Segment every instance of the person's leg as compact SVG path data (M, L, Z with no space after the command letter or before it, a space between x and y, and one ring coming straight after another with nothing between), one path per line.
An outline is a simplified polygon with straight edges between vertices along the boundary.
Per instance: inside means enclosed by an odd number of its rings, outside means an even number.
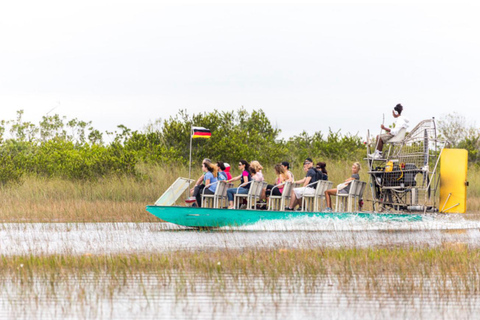
M247 189L240 187L237 193L240 194L248 194L249 190L250 189Z
M265 197L262 198L265 199L269 197L272 191L273 188L274 196L275 194L275 190L278 190L278 188L275 188L274 190L274 185L269 184L264 190L263 188L263 193L261 194Z
M238 194L248 194L249 190L250 189L247 189L240 187L237 193ZM246 200L245 198L241 200L244 201L241 203L247 203L245 202Z
M387 134L381 134L377 142L377 149L379 153L381 153L383 149L384 144L392 138L393 138L393 135L389 133L385 133Z
M337 193L337 189L330 189L325 191L325 196L327 207L328 208L332 209L331 202L331 195L335 195Z
M201 200L202 192L206 185L202 184L197 186L196 185L193 196L196 198L196 202L198 207L201 207Z
M383 141L384 140L380 138L379 140L378 138L377 145L377 150L380 152L382 152L384 143Z
M229 203L229 208L233 207L234 194L235 195L237 191L237 188L230 188L228 189L227 190L227 196Z
M275 188L274 190L273 188L272 195L277 196L281 196L282 194L278 188Z
M289 205L289 207L287 208L293 209L297 199L296 200L296 195L294 191L292 191L291 199Z
M271 191L272 185L268 184L266 188L262 189L261 198L261 199L265 199L269 196Z
M305 190L305 187L300 187L302 188L295 188L293 189L291 198L290 203L288 209L294 209L297 204L298 204L299 200L301 201L301 199Z
M302 202L302 198L297 198L295 202L293 207L291 208L295 208L297 205L301 207Z

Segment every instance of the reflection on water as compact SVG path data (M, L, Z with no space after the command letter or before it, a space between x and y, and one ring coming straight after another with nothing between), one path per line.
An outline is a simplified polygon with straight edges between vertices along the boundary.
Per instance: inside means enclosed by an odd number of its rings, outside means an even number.
M470 215L468 219L461 215L427 215L420 221L375 221L357 218L345 220L314 218L261 222L254 225L233 228L224 228L211 231L199 231L180 227L166 223L84 223L67 224L63 223L45 224L38 223L32 224L6 223L0 225L0 251L4 255L77 254L105 254L155 252L178 250L196 250L234 248L271 248L366 247L387 245L406 246L438 246L448 242L458 242L477 247L480 243L480 215Z
M313 277L295 275L275 278L258 275L252 278L229 274L218 275L166 274L159 269L158 273L96 276L62 273L61 277L34 275L25 280L21 277L0 279L0 318L50 318L60 319L77 318L100 319L118 318L147 319L157 318L168 319L222 319L226 317L234 319L315 319L323 318L344 319L429 319L433 318L454 319L470 319L480 312L480 297L478 293L479 273L466 278L472 283L463 283L434 273L422 276L407 274L401 276L388 274L372 278L365 277L343 278L334 275ZM315 218L262 222L250 226L204 231L189 230L168 223L138 223L32 224L0 223L0 251L5 258L14 255L36 256L52 254L81 255L90 254L101 255L151 253L185 250L279 248L371 247L380 246L434 247L447 245L478 247L480 242L480 215L427 215L420 221L396 221L351 219L345 220Z

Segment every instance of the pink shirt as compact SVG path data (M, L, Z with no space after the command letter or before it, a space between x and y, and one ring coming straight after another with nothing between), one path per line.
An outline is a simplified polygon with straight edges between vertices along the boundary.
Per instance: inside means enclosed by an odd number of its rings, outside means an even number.
M261 171L257 172L252 178L256 181L258 181L263 182L264 180L264 179L263 175Z
M284 185L283 185L279 187L278 186L278 190L281 192L279 193L283 193ZM280 184L282 182L280 178L277 178L276 181L276 185Z

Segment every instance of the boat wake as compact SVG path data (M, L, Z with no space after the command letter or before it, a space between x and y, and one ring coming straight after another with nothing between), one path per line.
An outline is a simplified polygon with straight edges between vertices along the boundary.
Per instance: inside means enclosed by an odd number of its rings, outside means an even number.
M270 231L383 231L400 231L445 230L461 230L480 229L480 217L474 215L452 214L430 214L418 216L418 220L411 219L413 217L402 215L396 217L381 215L371 215L367 217L353 215L346 218L324 217L300 217L287 220L277 220L261 221L252 225L233 227L226 227L221 229L235 230Z

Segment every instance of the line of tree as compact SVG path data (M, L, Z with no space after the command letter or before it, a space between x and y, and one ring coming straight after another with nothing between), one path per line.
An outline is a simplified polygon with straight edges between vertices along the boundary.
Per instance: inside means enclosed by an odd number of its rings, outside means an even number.
M23 121L23 111L18 111L16 120L0 121L0 182L20 181L23 175L33 175L71 179L91 180L112 175L138 175L136 168L139 163L188 166L189 156L190 130L192 125L205 127L211 130L212 136L209 140L193 139L192 158L193 166L198 165L204 157L236 164L239 159L258 160L266 167L285 160L298 165L305 158L359 160L365 156L365 146L359 135L344 134L330 130L326 135L319 131L312 134L304 132L287 139L280 138L281 129L275 128L262 110L248 112L243 108L236 111L215 111L190 115L184 110L180 110L175 116L149 124L142 130L132 130L121 124L115 132L101 132L93 127L90 122L73 119L68 119L57 114L44 116L38 124ZM478 131L472 129L459 140L455 141L455 146L468 148L471 162L478 162L479 138ZM440 133L447 137L452 127L449 117L439 122ZM453 131L452 135L457 137L459 132Z

